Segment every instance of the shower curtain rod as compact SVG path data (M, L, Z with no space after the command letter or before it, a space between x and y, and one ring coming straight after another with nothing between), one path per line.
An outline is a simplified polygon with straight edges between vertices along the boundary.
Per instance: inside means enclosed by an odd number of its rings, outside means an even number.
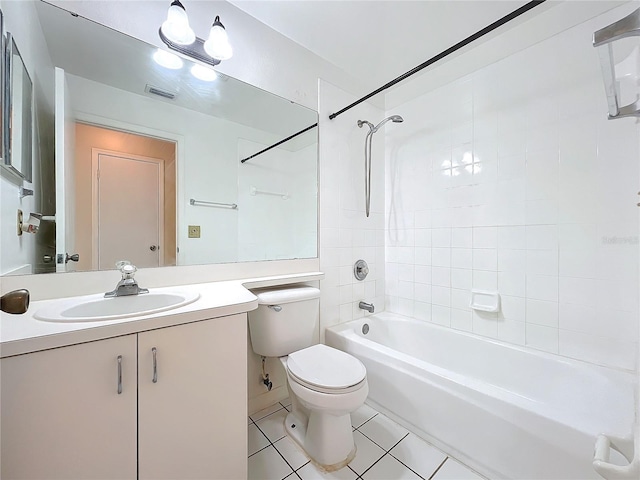
M245 163L247 161L280 145L308 131L318 126L318 122L314 124L305 128L294 134L260 151L241 160L241 163Z
M534 0L529 2L459 42L398 77L347 106L329 116L329 119L332 120L341 114L402 81L427 67L451 54L514 19L545 2L547 0ZM318 122L264 149L252 155L241 160L241 164L304 133L309 130L318 126Z
M329 119L332 120L341 114L402 81L436 62L444 58L485 35L541 4L547 0L536 0L531 1L489 25L431 58L363 97L329 116Z

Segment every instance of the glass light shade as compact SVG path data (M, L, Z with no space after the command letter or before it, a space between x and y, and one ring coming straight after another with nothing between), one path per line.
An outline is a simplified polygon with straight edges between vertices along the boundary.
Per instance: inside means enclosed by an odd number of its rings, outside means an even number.
M182 68L183 62L181 58L171 53L161 49L157 49L153 56L155 62L163 67L174 70Z
M204 48L207 54L208 54L215 59L220 60L227 60L233 56L232 48L228 40L228 36L225 29L216 21L211 28L209 36L204 44Z
M161 29L162 33L171 41L177 44L184 45L190 45L195 41L196 37L194 32L189 25L188 17L186 11L178 5L171 4L168 11L167 20L162 24Z
M209 82L216 80L217 76L216 71L211 68L203 66L199 64L195 64L191 69L192 75L200 80Z

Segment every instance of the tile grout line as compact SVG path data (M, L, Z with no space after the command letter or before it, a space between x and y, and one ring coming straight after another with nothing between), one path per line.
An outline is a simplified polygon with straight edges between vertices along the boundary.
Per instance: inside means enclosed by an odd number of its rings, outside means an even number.
M449 456L446 456L446 457L438 467L429 478L428 480L432 480L437 473L439 471L449 458Z

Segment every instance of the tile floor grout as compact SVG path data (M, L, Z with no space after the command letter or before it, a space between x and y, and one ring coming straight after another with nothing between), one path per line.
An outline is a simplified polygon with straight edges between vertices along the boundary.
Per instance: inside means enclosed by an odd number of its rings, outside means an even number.
M371 417L366 420L357 427L353 427L353 432L357 431L370 442L382 450L383 454L360 474L353 469L350 465L345 466L356 476L355 480L365 480L364 477L369 471L386 457L390 456L405 468L420 479L425 480L433 480L436 475L448 461L451 457L446 453L435 447L429 444L433 448L442 454L444 458L430 476L426 477L421 475L394 455L392 451L412 433L405 428L406 433L388 449L385 448L362 431L359 429L366 425L379 415L383 418L389 418L376 412ZM282 480L289 478L303 480L298 472L312 462L309 459L295 470L275 444L287 436L286 434L272 442L267 435L260 427L257 422L266 418L283 410L290 411L282 402L278 402L279 408L255 420L249 417L250 422L247 426L255 425L262 436L267 440L268 444L248 456L250 458L272 446L273 448L286 464L290 471ZM461 464L467 468L465 464ZM416 435L417 438L422 439Z

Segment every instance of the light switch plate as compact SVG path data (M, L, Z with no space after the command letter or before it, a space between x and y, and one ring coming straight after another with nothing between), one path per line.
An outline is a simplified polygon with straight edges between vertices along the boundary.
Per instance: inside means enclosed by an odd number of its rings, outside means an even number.
M200 238L200 226L198 225L189 225L188 228L188 238Z

